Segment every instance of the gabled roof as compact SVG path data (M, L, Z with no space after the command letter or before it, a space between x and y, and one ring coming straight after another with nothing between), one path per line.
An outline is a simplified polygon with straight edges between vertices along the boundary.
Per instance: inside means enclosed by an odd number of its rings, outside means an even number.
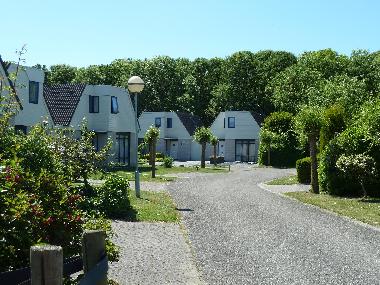
M14 85L14 84L10 78L8 68L10 67L10 63L5 63L2 59L0 55L0 66L1 66L3 70L7 81L15 96L17 103L18 103L21 110L23 109L23 107L19 98L17 94L16 89Z
M55 84L51 86L44 85L43 92L44 98L54 124L64 126L68 126L70 123L81 97L84 90L86 86L85 84Z
M253 111L250 112L253 117L260 127L264 120L264 115L260 113Z
M202 124L201 120L199 116L193 115L189 113L181 112L176 112L177 115L188 132L191 136L193 135L196 129L197 128L202 126Z

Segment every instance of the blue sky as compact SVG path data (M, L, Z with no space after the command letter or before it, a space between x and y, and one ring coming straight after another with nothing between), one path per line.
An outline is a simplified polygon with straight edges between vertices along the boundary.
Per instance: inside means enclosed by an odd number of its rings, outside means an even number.
M25 56L27 65L33 65L37 63L49 65L63 63L78 66L87 66L93 64L106 64L117 58L137 58L142 59L160 55L193 59L197 57L224 57L241 50L257 51L267 49L288 51L299 54L305 51L332 48L340 53L349 54L354 49L380 50L380 0L315 0L311 1L291 0L228 0L147 0L143 1L115 0L102 1L74 0L53 1L21 0L17 1L1 1L1 21L9 26L2 30L0 53L5 60L16 60L15 50L26 44L28 51Z

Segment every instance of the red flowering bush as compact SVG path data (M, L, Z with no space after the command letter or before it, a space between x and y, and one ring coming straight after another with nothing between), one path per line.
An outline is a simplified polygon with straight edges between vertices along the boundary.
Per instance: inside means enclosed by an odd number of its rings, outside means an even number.
M29 255L29 247L37 243L45 243L63 246L65 256L69 256L80 252L80 242L84 218L84 212L78 207L83 196L67 191L67 186L61 176L53 175L44 170L38 175L32 175L22 169L17 161L12 160L10 161L1 161L7 163L0 173L0 238L0 250L1 254L0 263L0 271L3 271L19 267L24 266L28 263Z

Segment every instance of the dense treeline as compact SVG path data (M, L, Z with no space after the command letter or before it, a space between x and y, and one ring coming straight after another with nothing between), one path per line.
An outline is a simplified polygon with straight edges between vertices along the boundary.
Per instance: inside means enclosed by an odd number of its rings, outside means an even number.
M46 81L51 84L58 83L81 82L91 84L106 84L125 87L130 76L137 74L143 78L146 83L146 87L141 97L139 110L156 111L166 111L175 110L191 112L201 117L206 125L210 124L219 111L226 110L244 110L255 111L264 115L268 115L274 111L286 111L295 114L303 104L311 103L326 106L341 96L349 97L347 103L351 104L349 100L366 100L362 93L372 96L379 93L379 80L380 52L372 53L360 50L352 52L351 56L341 55L330 49L313 52L306 52L297 57L291 53L282 51L262 51L255 53L244 51L235 53L223 59L219 58L206 59L198 58L192 61L184 58L175 59L165 56L142 60L118 59L106 65L92 65L86 68L78 68L66 65L52 65L46 74Z

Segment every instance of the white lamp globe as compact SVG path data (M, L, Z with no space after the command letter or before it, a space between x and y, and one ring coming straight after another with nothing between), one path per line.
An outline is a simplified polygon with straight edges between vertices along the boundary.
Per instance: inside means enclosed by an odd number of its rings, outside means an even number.
M132 76L128 81L128 90L132 93L140 93L144 88L144 81L138 76Z

